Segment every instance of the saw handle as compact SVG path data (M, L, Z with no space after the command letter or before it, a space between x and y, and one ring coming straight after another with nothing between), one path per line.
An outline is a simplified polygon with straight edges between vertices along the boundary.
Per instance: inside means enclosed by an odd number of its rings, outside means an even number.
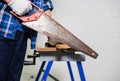
M35 21L40 17L43 12L43 10L41 9L31 2L30 1L31 4L34 9L31 9L34 10L35 8L36 13L35 11L34 13L31 11L33 14L27 15L28 16L24 15L26 16L20 16L15 13L16 12L10 11L11 14L15 16L15 17L19 19L23 22Z

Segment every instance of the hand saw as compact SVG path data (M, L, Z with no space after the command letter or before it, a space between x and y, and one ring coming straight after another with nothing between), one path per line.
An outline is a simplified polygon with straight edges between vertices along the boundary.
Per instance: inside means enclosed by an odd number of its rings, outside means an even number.
M36 31L41 33L54 39L61 43L66 44L77 51L80 51L84 53L89 56L94 57L92 58L97 58L98 54L97 52L96 52L88 46L74 35L64 27L52 18L49 16L41 9L31 2L30 2L32 5L34 9L33 8L34 13L27 16L19 16L15 14L15 13L11 11L12 14L22 21L22 24Z

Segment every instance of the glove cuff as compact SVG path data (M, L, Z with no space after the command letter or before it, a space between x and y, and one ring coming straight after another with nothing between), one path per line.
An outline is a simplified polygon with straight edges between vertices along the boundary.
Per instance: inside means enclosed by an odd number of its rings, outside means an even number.
M6 2L8 6L12 5L15 1L16 0L11 0L10 2Z

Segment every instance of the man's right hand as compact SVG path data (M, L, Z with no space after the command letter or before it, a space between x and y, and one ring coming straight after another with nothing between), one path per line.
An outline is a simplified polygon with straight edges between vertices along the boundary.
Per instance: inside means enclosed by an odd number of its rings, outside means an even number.
M29 1L27 0L4 0L8 3L7 4L16 14L21 16L25 14L31 10L32 10L32 7Z

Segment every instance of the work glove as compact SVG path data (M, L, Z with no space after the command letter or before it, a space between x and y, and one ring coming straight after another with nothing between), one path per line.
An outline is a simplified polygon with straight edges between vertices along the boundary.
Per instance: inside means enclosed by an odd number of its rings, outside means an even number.
M12 0L8 3L7 4L17 15L21 16L25 14L31 10L32 10L32 6L28 0Z

